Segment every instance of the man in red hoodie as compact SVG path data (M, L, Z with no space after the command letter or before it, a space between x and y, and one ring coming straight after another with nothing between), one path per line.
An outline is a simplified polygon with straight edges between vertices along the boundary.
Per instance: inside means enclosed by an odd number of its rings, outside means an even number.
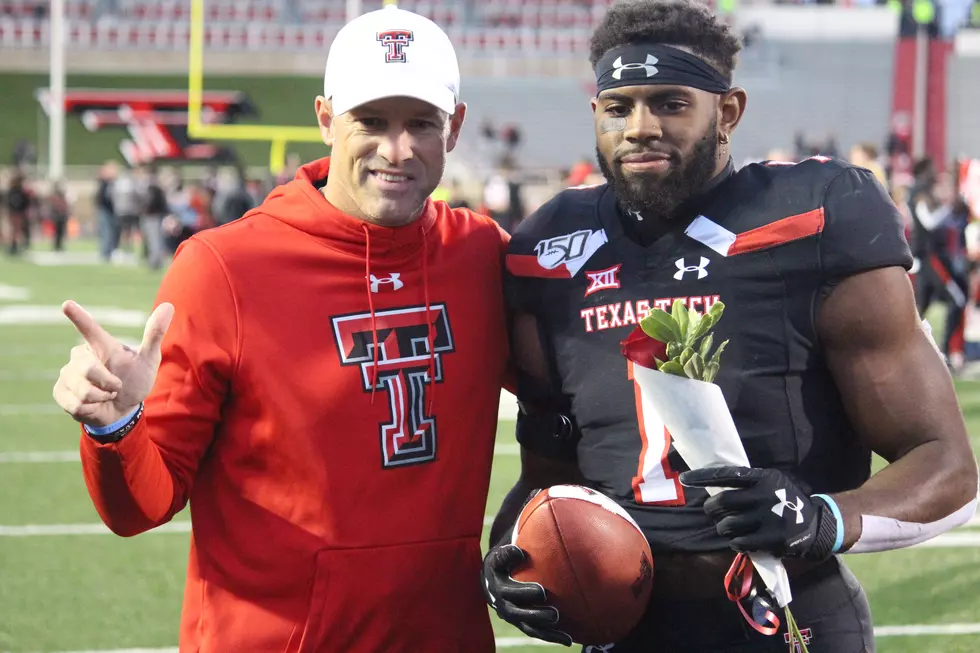
M493 652L493 634L479 584L480 547L499 397L508 353L500 265L507 238L490 219L428 199L459 136L466 106L458 101L459 72L452 45L443 30L420 16L391 7L359 17L339 32L327 60L324 95L315 100L316 119L333 156L303 166L295 177L239 221L197 235L183 244L164 279L140 349L127 348L103 330L79 305L66 301L64 311L88 344L75 348L54 389L55 400L83 426L81 454L86 485L102 519L118 535L132 536L167 522L190 501L193 533L181 627L181 652Z

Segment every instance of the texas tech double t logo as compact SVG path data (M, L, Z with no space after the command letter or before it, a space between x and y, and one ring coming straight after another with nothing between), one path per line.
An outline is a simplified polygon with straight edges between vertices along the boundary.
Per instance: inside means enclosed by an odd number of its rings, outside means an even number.
M383 32L377 34L377 40L383 44L387 49L386 53L386 63L398 62L403 63L407 62L405 49L414 39L413 32L409 30L392 30Z
M429 324L434 326L434 379L438 384L443 378L442 356L455 350L445 305L437 304L429 307L419 306L375 312L378 342L376 386L372 386L375 356L370 312L332 318L332 326L341 364L345 366L359 365L364 392L386 394L390 408L390 420L380 424L380 441L383 467L389 467L430 461L435 458L437 438L436 417L425 413L427 400L426 387L433 381L429 377L430 358L428 348Z

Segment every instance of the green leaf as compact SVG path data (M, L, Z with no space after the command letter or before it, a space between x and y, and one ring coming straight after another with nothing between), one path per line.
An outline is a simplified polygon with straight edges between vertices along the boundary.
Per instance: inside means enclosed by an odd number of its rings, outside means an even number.
M729 341L730 340L726 340L720 344L714 353L711 358L711 362L715 363L720 365L720 356L722 352L725 348Z
M678 327L681 342L686 342L688 335L689 319L688 310L684 301L680 299L676 299L672 306L671 315Z
M720 320L722 315L725 308L724 303L719 300L713 303L708 312L714 319L715 325Z
M695 371L697 376L696 378L703 381L704 365L704 361L699 354L695 353L689 362L693 363Z
M678 326L671 316L661 309L654 308L640 323L641 329L648 335L664 343L668 344L673 341L682 341L680 335Z
M683 368L686 376L691 379L700 380L697 370L694 363L694 358L689 359Z
M702 319L702 315L693 309L688 311L688 330L686 336L685 344L688 346L694 346L699 336L698 333Z
M677 358L682 354L684 347L683 343L673 341L668 343L666 352L668 359L673 359Z
M686 376L684 369L677 361L666 361L659 369L660 371L665 373L672 374L678 376Z
M710 352L713 342L713 334L709 333L704 339L701 344L699 350L700 356L703 360L707 361L709 357Z
M713 383L720 369L720 365L715 362L708 362L705 367L703 378L704 382Z
M683 366L694 356L695 353L692 347L688 347L683 350L678 362Z
M654 356L655 365L658 370L664 365L664 361L662 361Z
M661 322L651 318L646 318L640 322L640 326L643 332L648 336L654 339L669 345L674 339L673 331L670 327Z
M716 322L715 318L710 313L706 313L700 317L697 327L693 332L691 346L695 344L697 340L709 332Z
M686 363L684 367L685 372L689 378L700 380L704 380L704 372L705 370L703 360L700 355L695 353Z

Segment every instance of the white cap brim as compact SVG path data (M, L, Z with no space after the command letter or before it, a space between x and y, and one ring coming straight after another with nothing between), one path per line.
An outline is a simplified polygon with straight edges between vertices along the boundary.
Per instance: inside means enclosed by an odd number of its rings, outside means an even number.
M372 101L393 97L410 97L426 102L451 115L455 112L457 99L452 90L438 83L403 76L398 79L359 85L350 85L341 93L337 93L331 98L334 115L338 115Z

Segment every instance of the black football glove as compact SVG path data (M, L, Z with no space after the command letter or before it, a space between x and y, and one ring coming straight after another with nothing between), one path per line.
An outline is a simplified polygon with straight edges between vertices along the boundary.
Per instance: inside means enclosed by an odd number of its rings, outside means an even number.
M515 581L512 576L513 571L526 562L526 551L511 543L514 525L498 540L500 544L491 547L484 560L481 575L481 583L486 601L497 613L500 618L517 627L528 636L570 647L573 642L569 635L555 628L559 618L558 609L546 605L547 593L541 584ZM524 500L520 511L542 490L534 488Z
M729 540L732 549L742 552L769 552L778 557L788 557L822 560L832 556L837 536L837 521L832 511L822 499L813 499L785 474L779 470L739 467L733 466L693 470L682 473L679 479L684 486L707 488L735 488L717 494L705 500L704 511L715 522L718 533Z
M573 642L569 635L555 628L559 618L558 609L546 605L547 593L541 584L515 581L510 574L526 560L526 553L515 545L507 543L492 548L484 559L482 581L485 599L502 619L515 626L529 636L553 643L571 646Z

